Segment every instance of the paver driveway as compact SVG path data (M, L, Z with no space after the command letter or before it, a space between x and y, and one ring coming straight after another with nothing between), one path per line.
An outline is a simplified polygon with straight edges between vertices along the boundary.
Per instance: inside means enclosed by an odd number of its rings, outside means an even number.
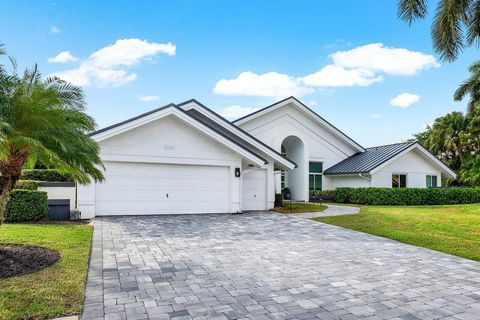
M210 215L96 218L93 249L89 273L83 318L128 319L397 319L480 319L480 263L308 220L293 218L272 213L238 215Z

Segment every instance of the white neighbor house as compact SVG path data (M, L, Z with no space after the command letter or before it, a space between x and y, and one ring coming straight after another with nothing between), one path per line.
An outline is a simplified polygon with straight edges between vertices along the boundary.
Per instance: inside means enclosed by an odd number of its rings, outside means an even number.
M442 176L449 178L456 174L417 143L412 142L369 148L364 148L314 112L294 97L290 97L237 120L231 123L194 99L177 105L171 104L95 132L90 136L99 143L101 156L105 166L105 182L78 187L78 206L83 218L105 215L129 215L240 212L248 210L264 210L274 207L274 194L286 186L290 189L294 200L308 201L309 190L316 189L330 190L340 187L420 187L440 186Z

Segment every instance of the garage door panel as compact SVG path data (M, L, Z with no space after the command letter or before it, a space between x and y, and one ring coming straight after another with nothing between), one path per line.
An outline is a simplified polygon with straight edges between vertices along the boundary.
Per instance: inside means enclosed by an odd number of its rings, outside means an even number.
M266 210L266 170L255 170L246 173L243 175L242 184L242 210Z
M133 163L119 163L111 162L106 164L106 182L97 185L96 192L96 207L97 215L133 215L156 214L203 213L220 212L228 212L229 194L228 167L177 165Z

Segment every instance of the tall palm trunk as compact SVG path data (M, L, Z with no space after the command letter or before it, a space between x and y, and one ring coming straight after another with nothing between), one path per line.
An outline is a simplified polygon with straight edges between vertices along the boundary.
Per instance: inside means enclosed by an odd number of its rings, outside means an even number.
M0 161L0 226L4 221L4 216L8 202L10 197L10 193L19 179L21 174L22 169L29 154L25 152L19 152L14 154L10 154L5 161Z

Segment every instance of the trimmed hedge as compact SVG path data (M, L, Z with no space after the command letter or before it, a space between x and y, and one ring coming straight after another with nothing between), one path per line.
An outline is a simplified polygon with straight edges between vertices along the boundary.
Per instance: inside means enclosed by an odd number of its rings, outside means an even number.
M44 181L53 182L73 182L72 178L67 174L60 173L56 170L52 169L29 169L24 171L23 169L21 179L26 180Z
M5 222L18 222L47 219L48 215L48 206L47 193L42 191L30 190L20 190L14 189L10 194L10 200L7 205L5 213Z
M37 190L38 188L38 181L30 180L18 180L16 184L14 189L31 190Z
M309 201L314 202L329 201L333 201L334 190L310 190L309 193Z
M340 203L352 203L374 205L438 205L459 204L480 203L480 188L471 188L454 187L450 188L339 188L334 191L333 200Z

